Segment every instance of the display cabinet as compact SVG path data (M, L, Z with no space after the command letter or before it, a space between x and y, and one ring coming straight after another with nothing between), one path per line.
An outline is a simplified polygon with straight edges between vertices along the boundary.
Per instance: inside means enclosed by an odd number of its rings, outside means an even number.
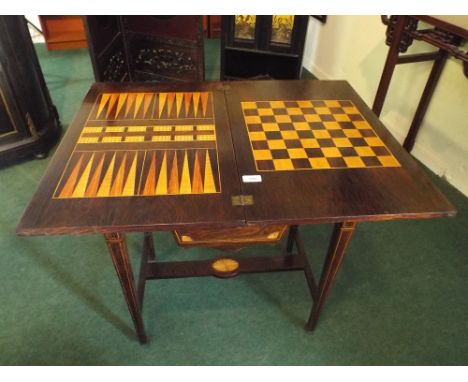
M23 16L0 16L0 166L4 165L28 156L44 157L60 135L60 126L56 109L52 102L41 71L38 60L25 20Z
M221 75L221 79L263 78L286 79L296 79L301 75L303 51L309 16L279 15L263 16L251 15L222 16Z
M83 17L78 15L41 15L39 18L46 46L49 51L55 50L70 49L85 48L87 45L86 35L84 30Z

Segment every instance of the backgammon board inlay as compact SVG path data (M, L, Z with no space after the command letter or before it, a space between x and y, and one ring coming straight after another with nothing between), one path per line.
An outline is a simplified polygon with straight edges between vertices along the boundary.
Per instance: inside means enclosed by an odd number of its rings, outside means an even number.
M316 170L350 168L401 167L399 163L351 101L347 100L301 100L297 101L271 101L241 102L245 122L257 171Z
M99 96L77 141L54 194L54 198L84 198L208 194L221 192L212 92L175 92L173 93L104 93Z

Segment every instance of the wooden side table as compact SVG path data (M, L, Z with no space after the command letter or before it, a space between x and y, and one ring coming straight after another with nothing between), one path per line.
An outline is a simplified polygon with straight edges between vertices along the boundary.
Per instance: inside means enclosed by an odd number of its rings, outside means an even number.
M402 146L410 152L413 147L421 124L447 59L450 55L464 62L464 73L468 77L468 52L460 48L461 44L468 39L468 16L395 16L387 17L382 15L382 21L387 27L387 38L386 43L390 46L372 109L376 115L380 115L396 64L411 63L429 61L435 61L420 100L408 133ZM400 53L404 53L412 43L414 39L422 41L440 49L435 52L404 55L400 56ZM420 22L431 25L429 29L419 29Z
M101 83L93 85L55 154L17 229L21 235L103 234L114 265L140 342L147 342L141 312L146 280L203 276L233 277L243 273L281 271L303 271L313 302L306 327L309 331L314 329L356 227L359 222L453 216L456 212L415 161L396 141L346 81L302 81L244 81L177 84ZM281 254L245 257L224 254L221 258L191 261L160 261L155 254L151 232L158 231L184 232L193 238L207 230L240 230L259 226L269 229L274 225L290 227ZM300 225L334 223L335 227L319 282L315 282L298 229ZM127 232L144 232L143 254L137 286L129 261L125 236Z

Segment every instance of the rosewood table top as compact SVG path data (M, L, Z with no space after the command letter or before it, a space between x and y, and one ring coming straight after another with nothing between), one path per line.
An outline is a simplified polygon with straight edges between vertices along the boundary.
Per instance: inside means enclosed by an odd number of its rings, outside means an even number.
M452 216L455 210L415 161L396 141L346 81L302 81L285 81L206 82L183 84L97 83L92 86L50 163L17 229L18 234L31 235L73 234L168 230L198 226L236 226L257 223L300 224Z

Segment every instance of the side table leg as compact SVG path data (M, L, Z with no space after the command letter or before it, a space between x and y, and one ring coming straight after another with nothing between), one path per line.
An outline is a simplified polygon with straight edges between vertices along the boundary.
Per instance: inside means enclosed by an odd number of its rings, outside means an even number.
M286 252L289 254L291 254L293 249L293 247L297 233L298 227L297 225L294 225L290 226L288 235L287 242Z
M372 108L372 111L378 116L380 116L393 73L398 59L400 42L403 37L405 28L408 22L408 16L402 16L400 15L394 30L393 40L389 49L386 60L376 94Z
M323 268L318 291L317 298L312 308L306 328L308 330L312 330L315 328L319 315L332 284L338 271L344 257L346 249L353 234L356 226L356 222L344 222L335 225L328 252Z
M140 268L137 291L138 295L138 300L141 311L143 310L143 302L146 280L146 273L148 261L155 261L155 257L154 244L153 240L152 233L146 232L144 234L143 246L143 250L141 259Z
M409 153L413 148L416 137L424 117L437 84L440 77L448 56L448 53L444 50L440 48L439 54L434 63L422 95L409 130L404 142L403 146Z
M147 342L140 309L134 284L133 272L129 261L127 247L124 235L120 233L103 234L110 254L126 300L140 343L143 344Z

